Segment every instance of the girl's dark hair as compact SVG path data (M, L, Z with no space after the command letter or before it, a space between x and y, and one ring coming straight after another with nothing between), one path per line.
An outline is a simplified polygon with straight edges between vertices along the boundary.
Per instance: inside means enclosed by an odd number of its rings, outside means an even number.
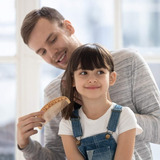
M110 73L114 71L114 65L112 57L110 53L105 49L101 46L97 44L86 44L77 48L72 54L65 72L62 78L61 85L61 89L62 95L67 97L70 99L71 103L66 107L62 110L62 117L66 118L64 119L68 119L71 117L72 113L73 109L74 111L75 100L78 101L79 96L77 92L75 87L73 87L74 75L74 73L78 68L80 65L82 70L93 70L96 68L106 68Z

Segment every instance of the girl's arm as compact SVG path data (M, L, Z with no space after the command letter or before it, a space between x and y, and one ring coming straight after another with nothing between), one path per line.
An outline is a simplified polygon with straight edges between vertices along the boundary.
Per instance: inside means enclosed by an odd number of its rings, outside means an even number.
M73 136L67 135L61 135L62 142L64 147L65 153L67 157L68 160L84 160L83 156L81 154L78 149L76 144L76 140Z
M131 160L133 155L135 142L136 130L137 129L132 129L130 130L129 130L119 135L117 143L117 147L114 160Z

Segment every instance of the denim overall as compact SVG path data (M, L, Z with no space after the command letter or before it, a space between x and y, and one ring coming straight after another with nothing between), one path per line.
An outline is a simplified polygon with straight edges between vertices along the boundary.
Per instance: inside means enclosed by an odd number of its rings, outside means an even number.
M107 130L105 133L101 133L96 135L77 140L77 146L82 155L84 156L85 160L113 160L114 158L115 153L117 145L112 135L112 133L116 131L116 129L121 111L122 111L122 106L118 105L115 105L115 106L112 110L111 116L109 120L109 122L107 128L106 126ZM75 109L72 114L73 115L71 118L73 133L74 137L81 137L83 133L82 132L78 110L80 109Z

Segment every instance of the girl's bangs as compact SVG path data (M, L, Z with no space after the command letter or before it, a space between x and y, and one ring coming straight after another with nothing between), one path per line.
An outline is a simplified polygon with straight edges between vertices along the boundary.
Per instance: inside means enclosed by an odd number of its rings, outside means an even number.
M96 52L91 52L93 53L89 53L82 55L84 56L79 57L79 62L76 64L79 64L81 69L84 70L94 70L96 68L107 68L106 64L105 66L105 61L103 57L99 54Z

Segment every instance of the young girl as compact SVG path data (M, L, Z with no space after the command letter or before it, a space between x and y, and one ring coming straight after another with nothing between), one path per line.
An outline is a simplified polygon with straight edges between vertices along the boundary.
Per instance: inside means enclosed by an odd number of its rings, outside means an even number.
M87 44L83 45L76 49L72 55L67 68L64 75L61 87L62 91L62 95L66 96L72 101L67 107L62 110L62 116L63 118L60 123L59 130L59 135L61 136L64 148L66 155L69 160L127 160L131 160L133 157L135 138L136 135L141 133L142 131L141 127L137 123L134 113L127 107L123 107L112 102L109 97L109 87L115 84L116 78L116 73L114 70L114 66L113 62L112 57L109 52L102 47L96 44ZM78 100L81 100L81 105L77 105Z

